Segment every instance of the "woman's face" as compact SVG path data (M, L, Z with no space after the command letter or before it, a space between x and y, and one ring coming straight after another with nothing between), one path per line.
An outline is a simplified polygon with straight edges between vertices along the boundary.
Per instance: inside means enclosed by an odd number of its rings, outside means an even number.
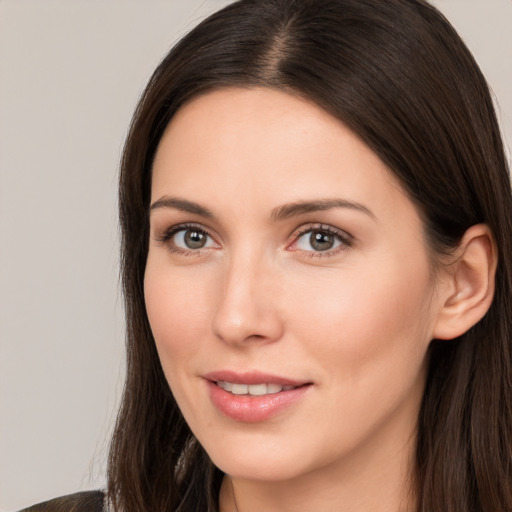
M340 122L315 105L287 94L262 88L232 89L209 92L183 107L172 120L160 142L153 168L150 243L145 278L145 295L148 315L165 375L180 408L192 431L218 467L234 477L274 481L328 472L361 471L369 464L388 464L409 454L425 380L426 353L436 323L439 301L418 211L380 159Z

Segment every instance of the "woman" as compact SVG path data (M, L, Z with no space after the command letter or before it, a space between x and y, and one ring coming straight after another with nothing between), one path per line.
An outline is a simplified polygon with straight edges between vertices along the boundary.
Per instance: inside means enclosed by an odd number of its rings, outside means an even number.
M420 0L241 0L211 16L185 37L158 66L139 104L125 145L120 184L123 277L128 328L128 379L110 454L108 501L113 510L230 511L280 510L481 511L512 510L512 358L510 348L512 205L507 166L488 88L473 58L449 24L433 7Z

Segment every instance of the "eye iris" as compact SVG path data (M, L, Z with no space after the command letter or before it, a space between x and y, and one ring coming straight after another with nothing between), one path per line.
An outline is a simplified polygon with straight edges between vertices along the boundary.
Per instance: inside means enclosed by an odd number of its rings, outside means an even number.
M334 244L334 236L322 231L313 231L310 236L310 243L312 248L318 251L324 251L328 250L332 248Z
M193 230L187 230L184 236L184 241L188 248L193 249L197 249L201 248L205 246L207 237L206 234L199 231Z

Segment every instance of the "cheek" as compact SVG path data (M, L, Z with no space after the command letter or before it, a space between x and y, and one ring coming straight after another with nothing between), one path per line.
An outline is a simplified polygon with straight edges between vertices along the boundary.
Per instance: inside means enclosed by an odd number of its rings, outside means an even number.
M382 259L377 272L370 265L364 273L346 271L343 276L316 281L315 293L295 299L296 337L301 340L304 358L315 363L315 368L319 368L322 393L327 404L336 404L336 407L319 407L314 414L326 425L343 425L342 431L332 430L324 439L338 439L337 446L327 443L323 448L326 453L334 453L336 447L344 450L354 446L372 432L377 432L384 424L397 425L401 420L406 426L414 423L423 391L426 366L426 355L429 343L429 309L425 297L432 291L428 274L423 267L407 273L398 262L385 264ZM400 432L406 438L411 432L405 426Z
M179 371L186 369L186 362L198 349L205 336L206 319L210 317L210 304L206 299L209 295L207 281L200 271L178 271L173 272L163 266L154 264L149 257L145 275L144 288L146 307L149 320L161 361L168 378L175 374L170 367L171 366Z
M333 378L342 372L345 379L358 382L361 375L366 375L368 379L381 378L382 374L392 369L410 376L411 364L418 370L422 363L430 341L430 329L431 321L427 298L431 292L431 284L427 265L421 265L407 272L398 259L387 261L380 259L378 264L365 266L364 272L348 270L336 276L326 275L324 279L306 284L305 288L315 290L315 294L296 293L293 303L296 308L294 313L300 337L309 342L312 357L321 357L331 366L337 366L341 372L332 372Z

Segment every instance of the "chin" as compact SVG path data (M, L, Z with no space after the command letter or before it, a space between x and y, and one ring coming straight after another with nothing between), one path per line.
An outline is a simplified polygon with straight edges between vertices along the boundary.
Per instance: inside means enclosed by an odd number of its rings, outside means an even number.
M230 460L223 460L217 461L212 459L214 464L226 474L230 475L231 477L243 480L273 482L279 482L291 480L298 477L302 473L295 463L282 460L276 463L275 459L262 461L258 460L240 460L233 458Z
M203 446L215 466L225 473L234 477L253 480L281 480L291 474L290 468L297 467L299 459L298 452L292 458L281 449L278 450L259 441L248 441L241 443L232 440L213 443L213 446L208 443ZM228 439L227 435L224 439Z
M278 448L274 445L255 441L251 443L246 443L241 447L235 444L222 447L218 445L212 450L207 452L213 462L220 470L234 478L255 481L280 482L294 479L312 471L316 467L315 461L310 459L307 453L296 447L284 447Z

